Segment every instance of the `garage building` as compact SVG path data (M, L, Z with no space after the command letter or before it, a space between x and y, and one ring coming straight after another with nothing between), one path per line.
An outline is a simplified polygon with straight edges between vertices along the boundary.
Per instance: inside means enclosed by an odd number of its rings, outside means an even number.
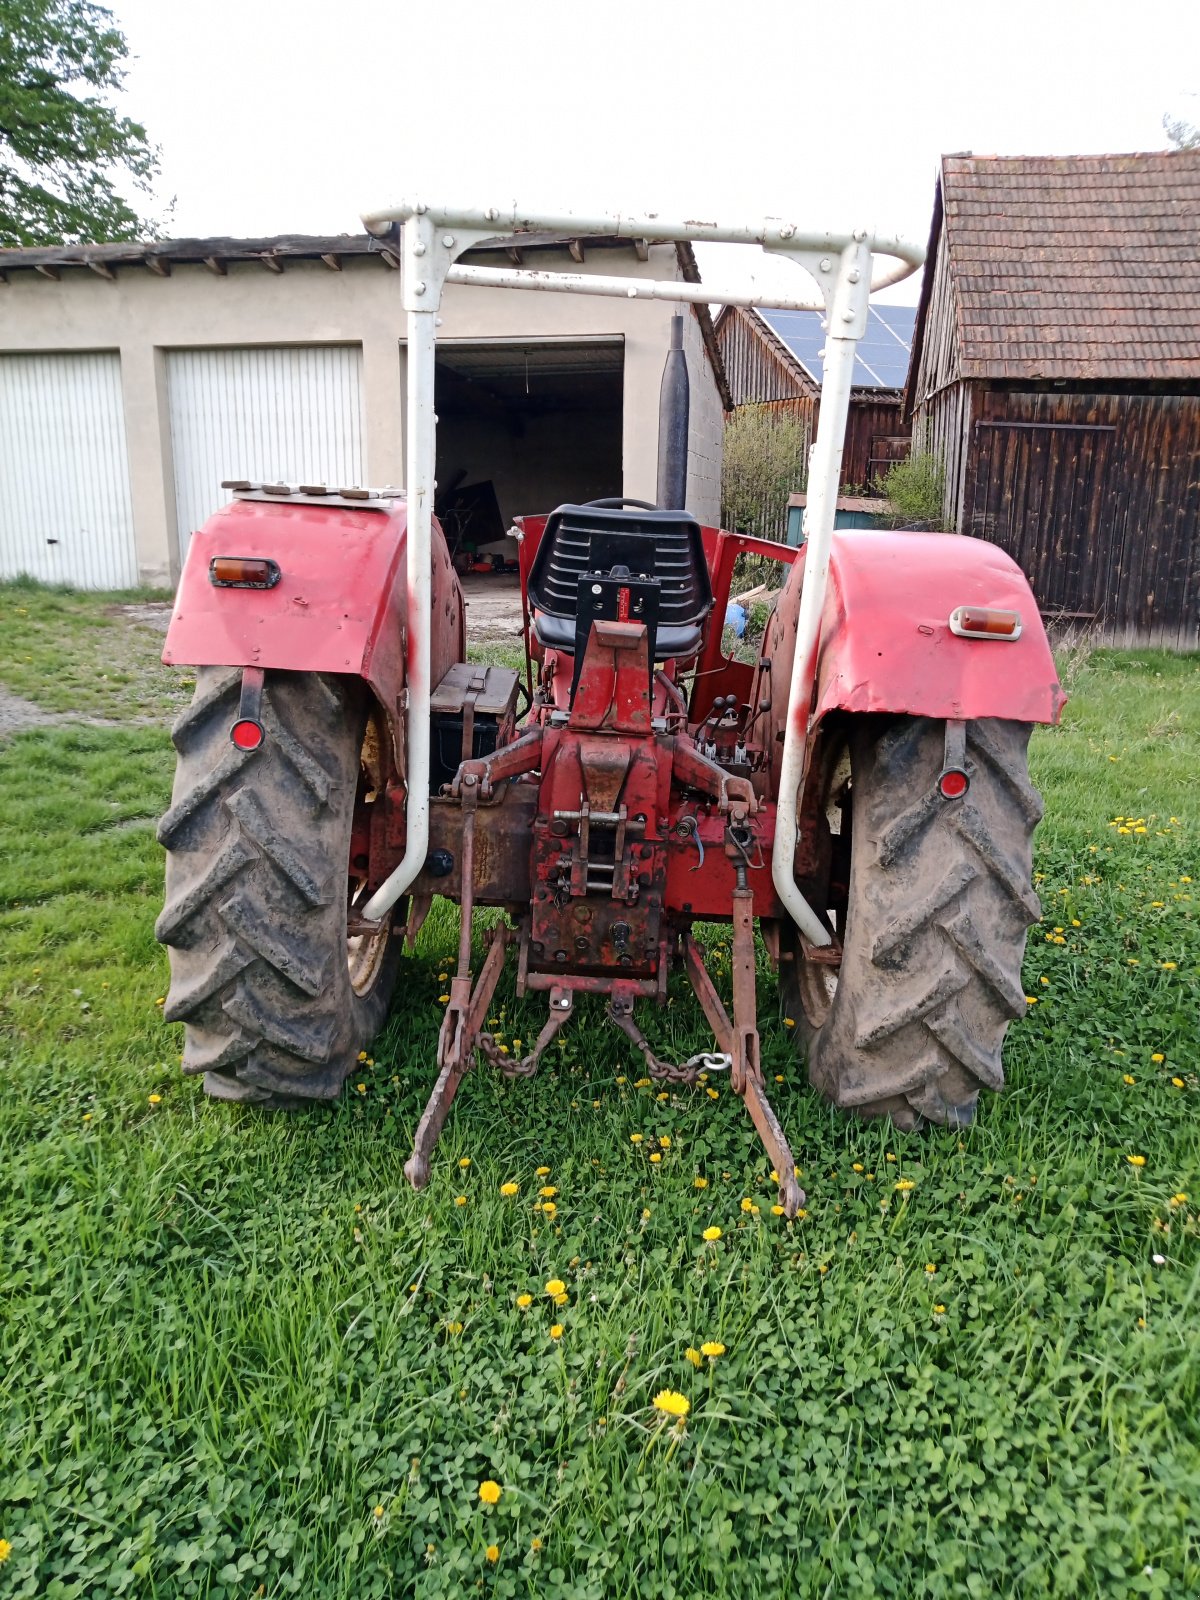
M320 482L338 486L403 484L404 328L398 259L385 245L364 234L0 250L0 574L103 588L174 584L192 532L223 502L222 478ZM653 500L656 488L658 398L674 307L667 302L447 286L437 372L439 502L452 535L477 543L504 532L515 515L544 511L565 500L623 493ZM685 311L685 343L691 390L687 507L703 522L718 518L722 425L728 394L706 306ZM542 237L481 247L463 259L662 279L697 278L690 248L643 240Z

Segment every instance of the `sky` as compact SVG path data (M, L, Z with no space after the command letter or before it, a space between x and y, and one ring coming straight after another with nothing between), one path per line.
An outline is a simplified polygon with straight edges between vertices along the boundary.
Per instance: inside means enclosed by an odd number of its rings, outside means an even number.
M173 237L357 231L359 212L408 196L607 214L634 209L739 222L780 215L811 228L868 227L925 242L939 155L949 152L1016 155L1164 149L1163 113L1200 123L1200 0L991 0L908 0L817 3L812 0L574 0L397 0L390 5L344 0L108 0L132 53L122 109L142 121L163 152L154 210L174 204L165 232ZM715 288L790 283L791 266L762 262L761 251L702 250L702 275ZM912 279L888 298L914 301Z

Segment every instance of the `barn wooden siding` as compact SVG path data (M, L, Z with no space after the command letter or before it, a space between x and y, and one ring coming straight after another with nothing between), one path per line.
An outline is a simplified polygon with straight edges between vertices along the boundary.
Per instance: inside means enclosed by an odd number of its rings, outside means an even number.
M864 390L853 391L848 417L840 483L846 486L881 492L881 481L889 466L908 458L911 442L911 425L902 419L902 397L898 391ZM811 442L819 420L819 402L808 397L770 402L771 408L795 416L804 422Z
M925 412L927 437L951 440L949 459L964 463L948 522L956 531L997 542L1023 567L1046 620L1080 628L1101 643L1200 649L1200 396L1174 393L1098 393L1004 389L982 384L961 384L944 391Z
M718 319L716 331L717 344L724 364L734 405L780 401L816 397L817 386L798 372L795 359L764 320L742 307L728 307Z

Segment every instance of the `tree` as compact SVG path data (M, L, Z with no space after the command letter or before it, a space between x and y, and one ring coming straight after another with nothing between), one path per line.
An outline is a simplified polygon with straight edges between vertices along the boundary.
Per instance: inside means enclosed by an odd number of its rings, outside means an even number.
M135 212L116 184L122 176L145 193L158 169L158 153L142 125L118 114L107 100L123 85L128 48L109 11L87 0L0 0L0 246L109 241L134 238L151 228Z
M1181 118L1174 118L1168 114L1163 117L1163 125L1169 144L1176 149L1191 149L1200 147L1200 127Z

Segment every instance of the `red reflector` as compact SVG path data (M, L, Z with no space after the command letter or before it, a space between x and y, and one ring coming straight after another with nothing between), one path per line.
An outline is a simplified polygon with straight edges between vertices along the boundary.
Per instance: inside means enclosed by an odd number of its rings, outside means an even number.
M256 750L261 744L265 736L263 726L253 719L243 718L235 722L230 731L231 740L237 748L246 751Z
M214 585L259 588L272 588L279 581L280 571L276 563L271 559L227 557L213 557L210 563L209 574L210 580Z
M966 793L969 787L969 779L966 773L960 769L951 768L944 771L939 777L938 786L941 793L946 799L954 799L959 798Z
M949 619L950 630L956 635L966 637L1017 639L1021 632L1021 617L1017 611L961 606L954 610Z

